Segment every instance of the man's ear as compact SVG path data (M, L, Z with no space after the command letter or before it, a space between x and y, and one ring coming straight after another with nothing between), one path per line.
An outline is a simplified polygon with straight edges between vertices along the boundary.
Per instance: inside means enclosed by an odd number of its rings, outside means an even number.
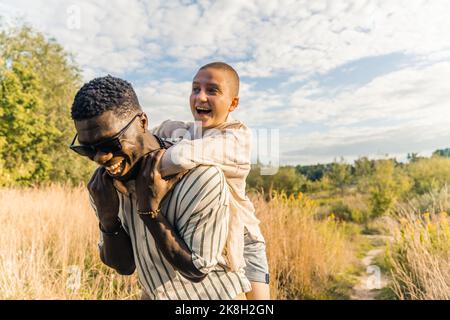
M146 132L148 128L148 119L147 115L143 112L144 113L140 116L139 123L142 128L143 128L144 132Z
M234 97L231 103L228 111L231 112L235 110L238 106L239 102L239 97Z

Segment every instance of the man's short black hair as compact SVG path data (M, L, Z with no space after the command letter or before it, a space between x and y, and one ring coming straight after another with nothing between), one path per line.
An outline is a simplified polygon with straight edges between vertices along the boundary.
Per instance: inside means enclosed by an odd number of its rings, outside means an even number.
M130 83L122 79L108 75L108 76L96 78L83 85L76 95L71 110L71 115L73 120L82 120L91 118L100 115L106 111L112 111L117 116L121 118L127 117L137 111L142 110L135 92Z

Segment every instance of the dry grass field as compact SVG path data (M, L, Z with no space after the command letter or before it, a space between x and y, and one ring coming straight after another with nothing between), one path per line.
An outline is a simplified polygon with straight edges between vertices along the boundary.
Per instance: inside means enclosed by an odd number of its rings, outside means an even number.
M88 202L87 191L82 187L75 188L61 185L54 185L46 187L21 189L17 188L0 189L0 299L139 299L140 290L136 275L122 277L101 263L97 250L98 232L98 222ZM358 235L349 231L345 223L339 222L332 216L322 220L317 220L317 207L314 201L301 194L289 197L281 194L276 196L269 203L260 196L252 196L266 240L271 276L271 295L273 299L327 299L348 297L345 291L350 289L348 279L358 265L357 253ZM393 290L398 298L413 299L448 298L449 286L448 252L450 240L448 218L444 213L424 215L419 222L411 216L392 217L390 227L395 240L388 252L387 258L393 279Z
M392 232L395 239L386 252L388 265L391 272L392 282L392 290L399 299L418 300L450 300L450 221L445 211L418 213L411 209L400 211L395 219L389 219Z
M89 204L85 189L54 185L46 188L36 189L3 189L0 193L0 299L128 299L138 297L139 291L136 277L121 277L103 264L99 258L97 246L98 236L98 223Z

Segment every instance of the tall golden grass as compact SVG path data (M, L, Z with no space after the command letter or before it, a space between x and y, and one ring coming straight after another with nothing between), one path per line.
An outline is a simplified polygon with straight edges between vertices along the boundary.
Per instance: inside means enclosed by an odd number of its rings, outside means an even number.
M0 299L134 299L139 297L140 292L136 275L125 277L117 274L102 263L99 258L97 246L99 233L97 220L88 202L87 191L83 187L75 188L57 185L47 187L20 189L0 189ZM278 195L269 203L257 195L253 198L266 240L271 276L271 295L273 299L327 298L330 287L334 285L333 279L351 265L353 257L352 249L340 225L331 218L317 222L314 217L316 209L314 202L301 195L295 198Z
M252 200L255 205L257 215L261 222L262 231L265 237L271 277L271 297L275 299L324 299L336 297L332 291L340 276L350 269L356 263L353 247L346 235L342 224L335 221L333 215L324 220L316 220L317 207L314 201L300 193L297 197L278 194L269 202L264 201L262 196L253 197Z
M139 291L136 277L122 277L103 265L99 258L97 246L98 238L98 223L89 204L85 189L54 185L46 188L12 189L0 189L0 299L131 299L137 297Z
M392 276L392 290L399 299L428 300L440 299L445 300L450 300L450 219L447 213L450 196L446 187L437 197L426 195L432 200L428 202L428 212L421 212L418 208L419 202L399 208L397 214L388 218L390 230L394 239L387 251L387 260Z

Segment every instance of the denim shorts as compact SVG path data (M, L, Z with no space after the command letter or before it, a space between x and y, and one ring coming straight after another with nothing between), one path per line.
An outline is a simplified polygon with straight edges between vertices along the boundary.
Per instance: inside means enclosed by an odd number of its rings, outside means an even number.
M245 228L244 239L244 257L246 265L244 269L245 274L249 281L254 282L269 283L269 272L267 259L265 241L259 241L251 237L251 236Z

